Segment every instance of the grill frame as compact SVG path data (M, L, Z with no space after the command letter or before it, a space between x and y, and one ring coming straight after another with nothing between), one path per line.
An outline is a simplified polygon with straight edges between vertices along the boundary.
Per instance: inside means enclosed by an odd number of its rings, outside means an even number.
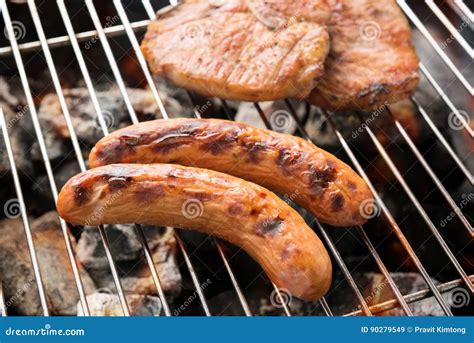
M120 0L113 1L122 24L103 28L92 0L84 0L96 30L75 33L64 0L56 0L68 35L47 39L44 34L34 0L28 0L28 5L39 39L38 41L18 45L15 38L6 0L0 0L0 5L10 38L11 47L0 47L0 55L13 55L18 68L47 172L53 197L56 202L57 190L46 147L22 59L21 53L40 48L45 56L70 134L77 160L81 170L86 168L63 94L63 90L50 51L54 47L71 44L90 95L104 135L108 132L92 80L78 42L98 36L124 100L132 123L138 122L108 40L112 36L126 34L139 62L151 90L164 119L169 117L140 49L134 32L147 26L154 17L155 12L149 0L143 0L143 5L150 19L130 23ZM436 286L387 207L358 161L348 141L344 139L331 118L331 113L322 111L344 150L356 169L368 184L375 196L377 202L390 225L427 284L427 289L403 296L369 238L362 227L357 227L357 231L393 292L395 299L369 307L339 251L325 228L314 218L316 226L359 303L360 309L345 315L371 315L400 305L406 315L414 315L407 304L433 295L447 316L453 314L442 294L462 285L474 292L473 277L466 274L445 242L439 231L431 220L382 145L370 128L366 125L366 130L378 151L397 179L462 278ZM49 315L45 292L42 286L40 269L37 262L20 184L13 158L10 154L13 176L33 265L44 315ZM400 123L394 118L395 125L411 149L472 237L473 229L453 199L432 170ZM399 5L408 17L422 33L467 91L472 95L472 88L451 60L439 47L429 32L404 0L399 0ZM179 232L175 231L179 249L185 261L205 315L211 315L207 301L201 289L199 279L186 246L180 237ZM163 292L150 250L141 227L136 224L135 229L142 246L166 316L170 316L171 312ZM473 176L434 124L422 106L412 97L413 102L436 136L472 184ZM87 317L90 313L68 233L68 224L60 220L83 311ZM106 231L103 227L99 228L124 315L131 315L128 306L115 265ZM228 273L246 316L252 314L232 267L219 242L214 238L214 243ZM420 61L420 69L469 134L474 137L469 124L434 79L427 68ZM300 134L311 142L290 103L287 99L286 104ZM275 292L282 302L284 314L290 317L291 313L278 288L274 285ZM3 129L7 151L11 154L11 147L2 112ZM265 125L272 128L259 104L255 103L255 107ZM322 297L320 304L327 316L333 315L331 309L326 300ZM194 97L188 92L190 100L194 104ZM199 118L201 114L195 109L195 116ZM0 283L0 299L3 294ZM224 109L229 108L223 100ZM224 112L232 119L229 111ZM5 307L4 299L0 304Z

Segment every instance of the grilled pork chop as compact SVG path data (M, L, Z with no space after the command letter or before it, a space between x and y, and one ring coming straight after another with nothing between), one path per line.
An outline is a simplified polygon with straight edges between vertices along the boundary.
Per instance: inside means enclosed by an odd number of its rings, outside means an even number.
M292 97L306 97L323 74L324 62L329 50L329 36L325 25L329 22L330 12L325 0L297 0L293 1L271 0L186 0L175 8L160 14L149 26L142 44L142 50L153 72L179 86L208 96L247 101L261 101Z
M333 110L371 110L386 102L391 103L408 96L418 84L418 60L411 39L411 32L405 17L394 0L379 1L373 0L327 0L332 12L329 28L331 39L331 49L325 65L325 75L314 91L310 95L309 99L311 103L321 107Z

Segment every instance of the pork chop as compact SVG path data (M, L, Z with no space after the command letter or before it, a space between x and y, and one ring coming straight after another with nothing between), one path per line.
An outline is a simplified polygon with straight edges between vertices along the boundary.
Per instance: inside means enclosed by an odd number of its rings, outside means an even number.
M331 39L331 49L325 65L325 75L309 97L310 102L320 107L335 110L370 110L381 105L386 102L391 103L406 97L416 88L419 79L418 70L418 59L412 43L412 38L409 24L395 1L391 0L380 1L374 0L327 0L332 12L329 28Z
M187 0L174 8L158 15L156 19L150 24L141 46L153 73L179 86L205 95L234 100L253 101L273 100L290 97L306 97L324 73L324 62L329 50L329 36L325 25L329 22L330 12L325 0L298 0L294 1L272 0L232 0L228 1L208 0Z

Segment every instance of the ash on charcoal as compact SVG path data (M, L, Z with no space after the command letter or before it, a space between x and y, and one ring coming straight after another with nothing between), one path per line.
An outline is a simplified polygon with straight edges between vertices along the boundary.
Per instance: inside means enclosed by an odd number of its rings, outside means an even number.
M143 255L143 248L137 236L133 225L106 225L106 229L111 245L112 254L122 274L122 286L126 292L137 294L153 295L157 293L156 287L150 274L149 268ZM166 228L142 225L160 280L163 290L170 295L180 294L181 289L181 276L176 260L176 241L173 234L173 230ZM109 272L109 266L100 236L97 228L85 228L78 242L77 249L77 255L82 264L87 267L91 276L100 288L114 289L114 280Z
M87 89L82 87L63 90L66 102L76 134L86 156L90 149L103 135L99 120ZM38 114L43 127L48 129L44 131L46 143L50 159L54 160L66 156L71 150L70 136L58 98L55 93L50 93L43 98L39 107ZM114 87L107 90L97 91L97 96L107 128L112 131L131 123L130 116L120 90ZM133 108L140 121L161 118L160 112L155 99L150 90L128 88L127 91ZM169 108L176 112L180 113L182 108L176 100L164 94L163 96L165 108ZM32 150L32 157L37 160L41 159L39 148L36 143Z
M92 316L123 316L123 312L118 295L115 295L97 292L87 296L90 311ZM132 316L159 316L161 313L162 306L159 298L154 296L146 296L133 294L133 295L126 295L128 305ZM79 316L83 315L82 309L79 302L77 305L77 311Z
M64 240L56 212L50 212L30 222L37 256L47 297L48 305L52 314L59 315L76 315L76 305L79 299L75 282L67 254ZM10 313L22 315L42 315L42 310L23 226L22 221L18 219L5 219L0 222L0 278L3 283L6 303ZM95 289L94 284L85 270L79 265L81 277L86 293L92 293Z

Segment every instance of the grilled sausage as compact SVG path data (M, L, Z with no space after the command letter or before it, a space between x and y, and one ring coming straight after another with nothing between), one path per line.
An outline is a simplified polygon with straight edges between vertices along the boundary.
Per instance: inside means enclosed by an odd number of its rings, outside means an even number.
M347 165L329 153L300 138L267 130L259 129L246 124L214 119L180 119L149 121L130 126L114 132L99 141L91 152L89 159L91 168L113 163L173 163L210 169L227 173L259 184L275 192L283 194L306 208L323 222L337 226L346 226L362 224L368 219L359 209L364 200L373 198L364 181Z
M279 287L288 289L293 295L306 300L314 300L320 298L328 289L331 283L332 267L328 254L318 237L306 224L299 214L273 193L257 185L229 175L213 171L168 164L114 164L86 171L70 179L60 192L57 205L58 213L68 222L78 225L90 225L124 223L137 223L186 228L218 236L240 247L257 260L273 282Z

